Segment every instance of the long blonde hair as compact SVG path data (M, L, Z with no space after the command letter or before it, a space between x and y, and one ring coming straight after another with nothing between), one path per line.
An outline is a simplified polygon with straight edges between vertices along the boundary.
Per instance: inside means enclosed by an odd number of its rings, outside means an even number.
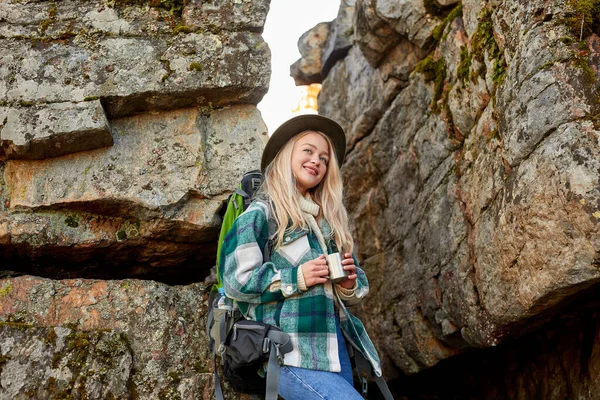
M265 178L261 190L272 201L273 215L277 224L275 248L279 247L287 230L292 231L299 228L304 229L310 229L303 216L298 200L300 194L296 185L296 178L292 175L291 160L293 148L297 141L311 131L304 131L294 136L286 143L273 160L265 169ZM352 252L353 248L353 241L348 228L348 216L343 201L343 184L340 169L332 143L328 137L321 132L316 131L327 141L331 153L325 176L317 186L308 191L314 202L320 206L321 214L329 224L332 230L334 240L339 251Z

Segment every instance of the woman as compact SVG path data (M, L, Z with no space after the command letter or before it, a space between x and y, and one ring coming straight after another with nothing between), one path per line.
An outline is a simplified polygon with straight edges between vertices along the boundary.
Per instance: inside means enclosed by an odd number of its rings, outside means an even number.
M224 286L227 296L236 300L241 310L247 318L276 326L290 335L294 350L286 355L279 380L279 394L286 399L301 398L305 400L328 398L351 400L362 398L354 388L347 345L362 353L370 363L376 375L381 377L381 368L376 351L361 322L347 311L346 306L356 303L368 293L367 278L353 256L353 241L349 231L347 213L343 203L340 166L345 156L346 139L343 129L333 120L317 115L302 115L287 121L274 132L265 147L261 163L264 181L257 198L237 220L223 243ZM347 277L338 283L331 283L325 255L340 251Z

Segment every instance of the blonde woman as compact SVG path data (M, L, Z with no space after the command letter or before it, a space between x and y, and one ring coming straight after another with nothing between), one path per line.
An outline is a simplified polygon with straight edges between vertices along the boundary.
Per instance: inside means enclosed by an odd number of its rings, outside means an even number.
M343 129L333 120L319 115L302 115L287 121L274 132L265 147L261 163L264 181L257 198L236 221L223 243L223 283L227 296L236 300L242 312L247 318L276 326L290 335L294 350L285 356L279 379L279 394L285 399L362 399L354 388L348 348L361 353L370 364L376 377L382 376L377 353L360 320L350 314L346 307L360 301L368 292L368 280L353 255L353 241L349 232L347 212L343 203L343 186L340 170L345 154L346 139ZM337 283L331 282L325 255L338 252L342 254L342 264L347 276Z

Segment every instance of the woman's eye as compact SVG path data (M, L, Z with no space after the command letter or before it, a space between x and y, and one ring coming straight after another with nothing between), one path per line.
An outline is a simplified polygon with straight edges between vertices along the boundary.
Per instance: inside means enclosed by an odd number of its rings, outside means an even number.
M320 158L321 162L322 162L326 164L327 164L328 161L327 158L322 157Z
M312 154L312 150L310 149L305 149L303 150L309 154Z

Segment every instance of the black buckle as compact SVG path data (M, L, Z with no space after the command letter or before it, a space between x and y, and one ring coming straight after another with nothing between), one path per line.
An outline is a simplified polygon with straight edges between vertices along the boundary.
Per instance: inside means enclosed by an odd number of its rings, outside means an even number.
M366 377L361 377L360 380L361 380L361 384L362 394L363 398L367 398L368 388L368 381Z

